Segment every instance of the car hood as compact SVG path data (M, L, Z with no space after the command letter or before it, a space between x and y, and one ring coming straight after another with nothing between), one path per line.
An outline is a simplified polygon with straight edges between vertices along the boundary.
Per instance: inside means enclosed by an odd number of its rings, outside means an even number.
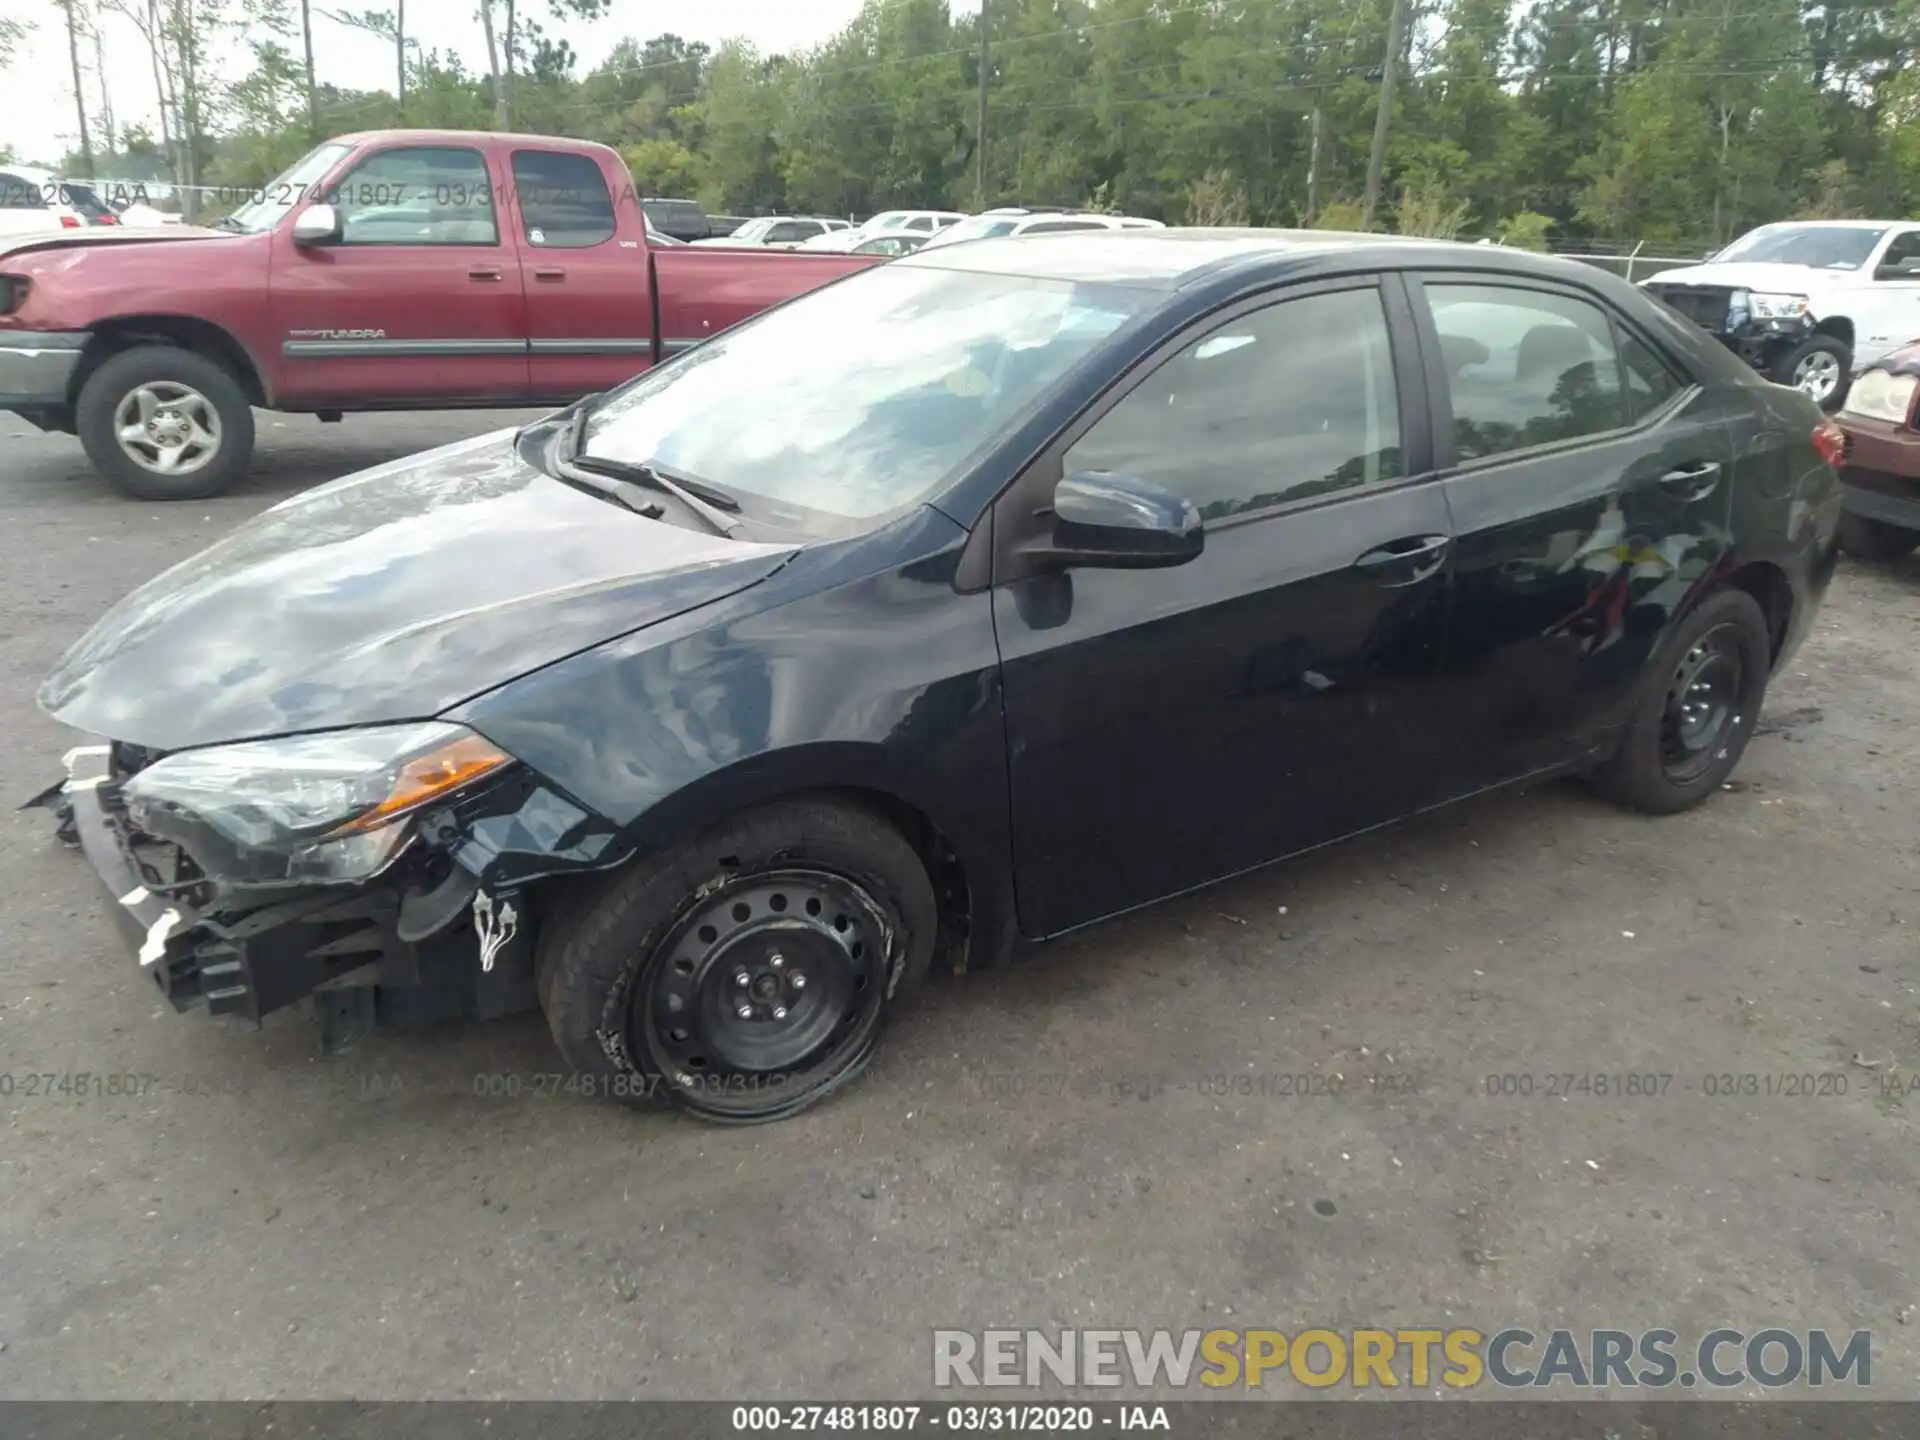
M1850 270L1824 269L1801 265L1749 262L1728 262L1703 264L1661 271L1642 283L1717 286L1749 289L1766 293L1810 294L1856 278L1860 272Z
M1920 341L1912 341L1896 348L1878 359L1871 368L1881 369L1896 375L1909 376L1920 376Z
M11 257L31 251L60 250L131 244L180 243L199 241L240 241L249 237L232 232L178 224L159 226L90 226L84 229L47 231L0 238L0 257Z
M749 543L650 519L550 478L520 458L508 430L367 470L288 500L123 598L70 650L39 690L39 703L53 717L94 734L164 750L300 731L426 717L553 661L737 592L778 570L797 546Z

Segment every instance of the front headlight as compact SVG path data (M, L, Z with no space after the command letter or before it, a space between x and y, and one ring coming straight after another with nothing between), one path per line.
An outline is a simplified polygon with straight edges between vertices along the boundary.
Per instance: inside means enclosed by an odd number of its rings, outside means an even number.
M1809 308L1809 299L1806 295L1756 292L1748 292L1749 307L1755 318L1766 320L1782 320L1798 318L1806 314Z
M121 790L131 822L148 834L180 844L206 872L235 884L333 883L368 879L397 854L411 830L405 819L420 808L512 763L510 757L467 728L441 721L324 733L184 751L158 761L129 779Z
M1897 376L1878 369L1865 372L1854 383L1842 408L1848 413L1902 425L1907 423L1913 408L1916 390L1920 385L1920 380L1912 376Z

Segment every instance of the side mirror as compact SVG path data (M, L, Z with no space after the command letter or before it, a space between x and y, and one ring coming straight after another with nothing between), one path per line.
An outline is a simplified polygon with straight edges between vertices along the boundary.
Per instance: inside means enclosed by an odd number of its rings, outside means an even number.
M1050 543L1042 543L1035 556L1054 568L1159 568L1182 565L1198 557L1204 549L1204 525L1198 508L1190 501L1146 480L1111 472L1087 472L1066 476L1056 486L1052 504L1053 529Z
M341 218L334 206L322 203L310 206L297 217L293 225L292 240L298 246L312 246L334 243L341 239L343 231Z

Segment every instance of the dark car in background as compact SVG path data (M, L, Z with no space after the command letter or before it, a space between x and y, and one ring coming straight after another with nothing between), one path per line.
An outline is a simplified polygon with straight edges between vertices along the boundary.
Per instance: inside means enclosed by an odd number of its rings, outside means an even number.
M1610 275L1517 250L1325 233L1133 230L986 241L902 257L767 311L615 389L537 422L383 465L288 500L129 595L72 648L39 692L48 713L98 738L71 751L67 781L49 793L133 933L140 969L176 1005L255 1017L303 998L355 1021L539 1006L583 1093L673 1103L715 1121L772 1120L831 1093L867 1064L891 1015L935 965L990 966L1099 920L1489 789L1575 772L1642 812L1679 812L1714 795L1743 754L1770 681L1807 632L1835 565L1841 434L1807 396L1766 384L1705 334Z
M709 238L716 233L707 215L697 202L689 199L658 197L645 197L640 201L648 226L673 239L685 243Z

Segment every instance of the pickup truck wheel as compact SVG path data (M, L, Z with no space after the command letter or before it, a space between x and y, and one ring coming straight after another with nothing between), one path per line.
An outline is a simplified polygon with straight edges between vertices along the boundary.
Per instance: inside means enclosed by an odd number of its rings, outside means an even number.
M1920 532L1847 512L1841 516L1839 533L1842 550L1858 558L1875 561L1891 561L1903 558L1920 545Z
M196 500L227 492L244 474L254 443L253 411L238 381L222 364L199 353L171 346L149 344L124 351L103 362L83 384L76 408L76 431L94 466L123 492L143 500Z
M735 818L671 850L659 851L569 895L542 938L539 995L557 1045L592 1093L632 1103L661 1099L708 1121L739 1124L783 1119L837 1091L866 1068L901 992L928 969L937 930L937 898L915 849L880 815L858 804L824 798L784 800Z
M1789 351L1775 364L1771 377L1776 382L1801 390L1828 412L1837 411L1844 400L1850 383L1852 357L1850 347L1834 336L1818 332Z

